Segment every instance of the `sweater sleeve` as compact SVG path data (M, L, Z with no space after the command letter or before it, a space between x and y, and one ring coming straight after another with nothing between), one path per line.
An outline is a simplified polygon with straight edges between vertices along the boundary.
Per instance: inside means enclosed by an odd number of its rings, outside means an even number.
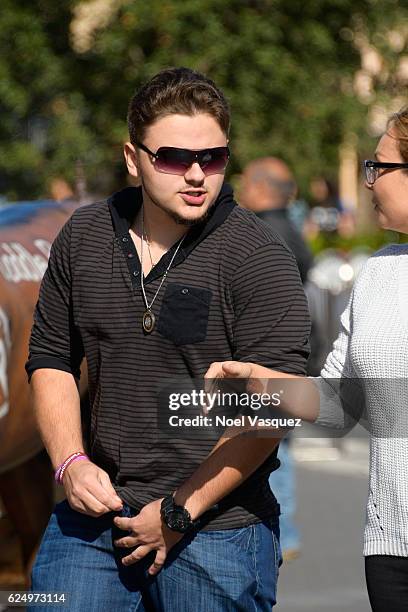
M234 326L234 360L252 362L287 373L304 374L309 351L309 339L310 323L307 302L300 279L295 259L289 249L279 243L270 243L256 249L237 270L232 280L231 287L235 315Z
M322 427L343 430L343 434L347 433L361 420L366 418L364 392L353 368L350 357L350 341L352 330L352 308L355 292L355 288L350 297L347 307L341 316L339 333L322 369L320 376L313 379L319 390L320 402L320 412L315 424Z
M49 368L69 372L79 379L80 375L80 365L84 355L83 347L80 335L73 321L71 293L71 264L70 251L72 222L72 218L66 222L53 243L47 268L41 284L39 295L34 314L34 320L29 345L29 356L25 367L30 381L33 371L40 368Z

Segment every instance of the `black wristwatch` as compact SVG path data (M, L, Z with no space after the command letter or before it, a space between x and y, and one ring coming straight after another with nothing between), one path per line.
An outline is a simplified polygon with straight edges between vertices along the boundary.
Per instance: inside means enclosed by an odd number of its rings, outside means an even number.
M175 504L173 494L170 494L162 500L161 507L161 516L163 521L169 529L181 533L185 533L196 524L192 519L187 509L182 506Z

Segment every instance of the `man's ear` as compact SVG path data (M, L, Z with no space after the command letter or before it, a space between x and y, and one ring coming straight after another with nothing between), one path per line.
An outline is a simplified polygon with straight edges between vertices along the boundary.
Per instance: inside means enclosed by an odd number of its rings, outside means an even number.
M125 160L129 174L135 178L139 178L140 174L139 172L138 157L136 150L133 144L127 141L124 145L124 154Z

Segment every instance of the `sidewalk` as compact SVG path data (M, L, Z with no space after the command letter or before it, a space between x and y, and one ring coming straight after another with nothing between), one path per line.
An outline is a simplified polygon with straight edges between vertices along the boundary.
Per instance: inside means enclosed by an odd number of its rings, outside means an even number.
M309 452L309 460L297 461L298 519L302 537L302 550L299 558L281 567L278 589L277 612L371 612L366 591L362 547L366 497L368 488L368 441L360 438L344 438L343 451L338 459L316 460L318 453ZM296 455L306 457L305 447L297 446Z

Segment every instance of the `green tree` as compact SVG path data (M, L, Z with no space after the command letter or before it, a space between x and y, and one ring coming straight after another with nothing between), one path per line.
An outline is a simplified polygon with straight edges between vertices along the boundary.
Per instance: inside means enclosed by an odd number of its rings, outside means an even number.
M69 44L68 35L71 14L68 3L53 5L49 2L31 2L3 0L0 15L0 110L2 119L0 125L0 193L11 199L20 198L34 199L45 193L48 177L61 176L73 181L76 158L86 159L87 152L94 146L96 139L93 126L87 121L88 108L83 93L74 85L72 55Z
M75 159L82 159L91 186L97 190L109 190L124 182L121 142L126 138L126 115L128 100L138 86L163 67L182 65L204 71L223 88L230 102L233 116L231 143L233 153L230 174L238 173L244 164L256 156L275 154L289 161L304 187L312 174L334 172L338 163L338 146L351 130L364 142L367 137L367 117L369 109L380 99L385 103L396 95L395 80L384 81L384 74L394 74L403 51L391 47L388 34L396 28L407 44L402 24L407 23L408 9L395 0L311 0L307 2L292 0L152 0L148 3L131 0L95 0L52 3L46 0L31 3L6 0L0 19L0 74L6 76L6 86L0 89L0 103L8 118L0 134L0 150L5 152L12 142L13 154L0 163L0 172L7 191L24 197L29 187L34 195L40 193L49 174L61 173L72 179ZM356 95L356 76L361 70L362 53L371 43L382 54L383 74L371 75L371 99ZM27 126L39 126L36 137L27 138ZM22 134L14 143L13 133Z

